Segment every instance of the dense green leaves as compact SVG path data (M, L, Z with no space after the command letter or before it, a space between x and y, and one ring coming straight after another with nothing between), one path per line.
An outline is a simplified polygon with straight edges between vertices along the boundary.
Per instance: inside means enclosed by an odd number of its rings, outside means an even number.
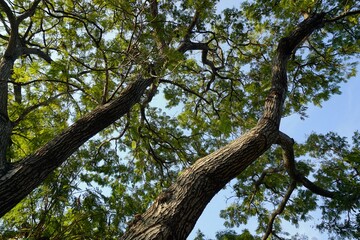
M134 216L145 211L162 190L170 185L185 167L237 137L255 125L262 113L264 102L271 85L272 62L278 41L295 28L299 22L314 13L326 12L324 26L303 41L293 53L288 63L288 94L283 116L299 113L305 119L308 104L320 105L334 94L340 94L340 85L356 74L356 59L359 55L360 33L358 15L346 13L359 11L359 3L352 1L283 0L279 1L241 1L232 8L223 9L224 1L211 0L203 1L136 1L111 0L103 1L68 1L46 0L40 2L33 15L19 24L20 45L25 50L15 63L9 80L8 111L10 120L14 123L8 155L10 162L18 162L36 150L94 108L118 97L122 90L140 76L157 78L141 100L121 119L97 135L79 150L41 186L2 219L0 230L4 238L19 238L38 239L45 236L54 239L78 238L83 239L116 238L122 235ZM311 134L306 143L295 146L296 168L321 187L339 194L334 199L321 199L298 182L283 212L274 220L273 233L281 233L281 219L296 225L310 218L310 212L318 208L322 209L323 219L318 228L347 237L358 237L360 222L359 195L360 134L356 132L352 143L334 133L323 135ZM258 219L257 235L266 231L271 210L279 205L293 181L285 168L280 149L273 147L239 176L234 187L237 201L221 213L229 227L246 224L251 216ZM0 12L0 51L4 52L11 33L11 25L5 13ZM27 12L33 1L4 1L17 16ZM245 230L241 235L231 232L218 233L217 239L258 239Z

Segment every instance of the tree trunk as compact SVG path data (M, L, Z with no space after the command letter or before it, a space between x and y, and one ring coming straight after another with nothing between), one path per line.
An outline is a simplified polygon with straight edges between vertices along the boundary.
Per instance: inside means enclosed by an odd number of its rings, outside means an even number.
M153 205L144 214L137 218L129 225L129 229L123 239L135 240L136 239L185 239L191 231L206 206L216 193L220 190L232 179L241 172L262 154L266 151L277 138L277 130L276 125L267 123L257 127L245 134L240 138L221 149L199 160L192 166L184 171L179 177L176 183L158 197Z
M139 78L122 91L121 95L113 101L98 107L94 110L77 121L61 134L56 137L38 150L33 154L22 160L18 163L11 166L9 170L4 174L0 175L0 217L10 210L34 189L41 184L50 173L59 166L84 143L93 136L120 118L125 114L129 112L133 105L139 102L141 97L147 88L153 82L154 78L145 79Z
M7 108L8 100L8 80L10 77L14 62L15 61L9 58L3 57L0 61L0 176L6 171L9 165L6 158L6 154L8 147L11 142L10 135L11 137L12 126L8 116Z
M265 102L264 114L255 127L236 140L219 150L199 160L192 166L183 172L172 186L161 194L155 201L153 205L143 214L136 217L129 225L125 235L120 239L127 240L138 240L142 239L153 240L181 240L186 238L192 230L197 220L209 202L217 192L223 188L229 181L238 175L275 143L278 137L282 110L287 90L287 81L286 70L287 62L292 52L304 38L311 34L314 30L320 27L323 21L324 14L317 14L307 19L303 22L287 37L280 40L275 58L273 62L272 75L272 87Z

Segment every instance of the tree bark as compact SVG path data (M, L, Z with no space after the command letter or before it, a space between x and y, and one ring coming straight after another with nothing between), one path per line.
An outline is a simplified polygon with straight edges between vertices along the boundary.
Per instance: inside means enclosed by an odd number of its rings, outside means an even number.
M10 137L11 135L12 127L11 122L8 116L7 108L8 98L8 81L7 81L10 77L14 62L14 60L7 58L3 57L0 61L0 176L6 171L9 166L6 157L6 153L9 145L11 141Z
M232 179L238 175L258 158L273 144L277 141L283 106L287 90L287 81L286 70L287 62L292 52L301 41L322 25L324 14L316 14L303 21L289 36L281 39L279 43L273 63L272 74L272 87L266 101L263 115L256 126L251 130L236 140L219 150L199 160L192 166L184 171L173 185L159 196L154 203L146 212L139 216L130 223L125 234L121 239L126 240L135 240L140 239L155 240L167 240L186 239L192 230L196 222L208 203L216 193L220 190Z
M12 208L31 192L35 188L40 185L51 172L58 167L83 144L93 136L120 118L125 114L129 112L133 105L139 102L141 97L145 91L153 82L154 78L143 79L139 78L124 89L118 98L106 104L100 106L74 123L73 125L31 155L22 160L18 163L13 165L7 170L5 174L0 175L0 217L2 216Z

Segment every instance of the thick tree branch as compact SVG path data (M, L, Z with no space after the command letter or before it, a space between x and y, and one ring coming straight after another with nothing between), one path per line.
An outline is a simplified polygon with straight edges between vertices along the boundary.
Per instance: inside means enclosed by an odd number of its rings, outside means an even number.
M309 180L302 174L296 169L296 167L294 157L294 152L293 148L294 140L285 134L281 132L280 131L278 141L277 143L282 147L283 151L283 158L285 167L290 177L296 181L301 183L307 188L314 193L320 195L324 197L333 198L337 195L335 194L337 193L329 191L318 186Z
M45 179L54 169L58 167L73 153L84 143L93 136L103 129L107 127L125 114L127 114L134 104L138 103L145 90L151 85L154 80L153 78L144 79L140 77L121 92L119 97L108 103L98 107L77 121L66 130L38 150L33 154L12 166L5 174L0 175L0 217L2 216L13 207L35 188L42 183Z
M25 11L25 13L21 15L17 18L10 7L4 0L0 0L0 7L5 13L9 21L11 30L10 31L10 35L8 40L8 44L5 50L4 55L0 63L0 114L1 118L0 123L0 175L6 172L9 166L6 157L7 149L11 142L10 137L12 129L12 125L8 117L8 111L7 107L8 103L8 81L10 78L15 60L23 54L24 47L21 47L19 32L19 25L24 19L33 15L37 7L41 0L36 0L30 8L29 10ZM51 61L50 57L38 50L24 48L30 53L34 53L42 57L49 62Z

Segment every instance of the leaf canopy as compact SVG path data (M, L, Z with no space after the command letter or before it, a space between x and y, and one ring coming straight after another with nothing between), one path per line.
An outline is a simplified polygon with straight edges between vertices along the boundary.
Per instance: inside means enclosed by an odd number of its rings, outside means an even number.
M40 2L32 16L23 20L18 27L22 47L27 49L15 63L9 83L8 108L9 117L14 124L7 158L15 163L31 154L88 112L116 98L124 88L136 80L138 76L156 76L157 80L128 114L87 142L40 186L1 220L2 239L17 238L38 239L45 236L54 239L80 238L85 239L115 239L122 235L133 216L145 211L162 190L168 187L184 169L200 158L229 142L255 125L261 114L267 93L271 86L272 61L278 41L295 28L300 21L312 14L325 12L329 23L304 40L293 53L288 65L288 97L285 104L284 116L298 114L305 119L307 107L311 104L320 105L334 94L340 94L340 85L356 74L356 63L360 50L359 14L345 14L358 11L360 7L357 1L313 0L239 1L231 8L222 9L224 1L211 0L201 1L144 1L140 0L72 1L45 0ZM335 133L320 135L313 133L304 144L295 145L296 165L299 171L324 189L342 193L333 199L321 198L302 186L297 186L285 208L273 224L273 233L281 233L281 219L296 225L309 219L311 210L322 209L322 222L316 227L344 237L359 237L360 215L359 189L360 134L355 132L352 144ZM274 147L239 176L234 187L239 201L220 213L229 227L246 224L249 217L256 216L259 223L257 234L265 234L271 210L280 204L292 181L285 168L280 148ZM4 51L9 41L11 25L5 13L0 13L0 50ZM32 7L33 1L0 1L10 6L12 13L19 16ZM246 231L235 238L227 237L226 233L219 233L218 239L244 239L251 234Z

